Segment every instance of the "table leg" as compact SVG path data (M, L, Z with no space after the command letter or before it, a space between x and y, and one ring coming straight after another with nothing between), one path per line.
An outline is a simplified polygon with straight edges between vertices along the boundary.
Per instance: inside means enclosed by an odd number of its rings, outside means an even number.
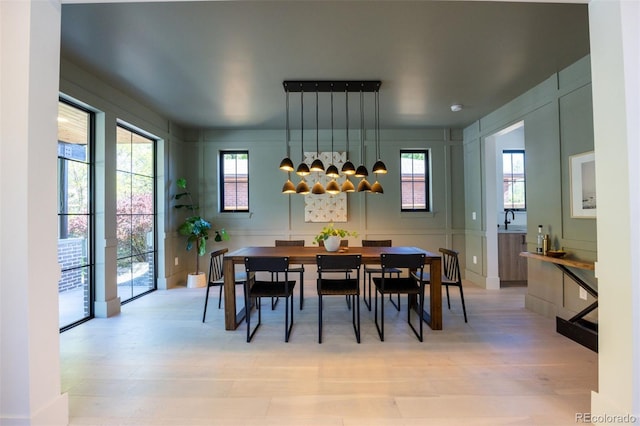
M429 313L425 312L423 314L423 318L429 325L432 330L442 330L442 294L441 271L441 258L432 259L430 263L430 311Z
M224 291L225 326L225 330L235 330L244 317L244 308L240 314L236 314L236 300L235 277L235 268L232 259L225 257L223 261Z

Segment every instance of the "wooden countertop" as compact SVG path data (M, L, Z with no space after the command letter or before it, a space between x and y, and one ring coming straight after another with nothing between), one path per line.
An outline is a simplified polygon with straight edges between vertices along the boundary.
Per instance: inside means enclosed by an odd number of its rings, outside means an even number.
M572 259L560 258L556 258L539 254L528 252L521 252L519 256L526 257L536 259L541 261L548 262L571 267L588 270L595 270L595 262L589 262Z

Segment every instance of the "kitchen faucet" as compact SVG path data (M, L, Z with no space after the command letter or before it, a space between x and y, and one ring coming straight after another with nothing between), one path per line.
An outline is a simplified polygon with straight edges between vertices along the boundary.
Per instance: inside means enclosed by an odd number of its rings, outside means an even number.
M509 222L510 223L512 222L508 220L508 214L511 213L512 219L513 220L515 220L515 213L513 209L505 209L505 221L504 219L505 230L507 230Z

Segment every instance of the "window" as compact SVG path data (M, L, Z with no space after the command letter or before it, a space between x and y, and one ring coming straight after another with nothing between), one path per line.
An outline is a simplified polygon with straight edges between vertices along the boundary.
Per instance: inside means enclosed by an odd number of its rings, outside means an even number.
M401 211L429 211L430 207L429 158L429 154L428 150L401 150L400 154L401 160Z
M220 178L221 184L220 192L221 212L249 212L249 188L248 151L227 151L220 154Z
M526 210L525 183L525 150L504 150L502 155L503 165L503 209Z
M93 180L93 170L92 155L94 136L94 114L87 110L65 100L60 100L58 107L58 232L58 262L61 266L61 276L58 283L59 299L59 325L61 332L93 317L93 281L95 268L93 250L94 221L91 185Z
M155 140L118 124L117 131L116 189L117 193L116 200L117 270L117 292L122 304L156 289L156 216L155 193Z

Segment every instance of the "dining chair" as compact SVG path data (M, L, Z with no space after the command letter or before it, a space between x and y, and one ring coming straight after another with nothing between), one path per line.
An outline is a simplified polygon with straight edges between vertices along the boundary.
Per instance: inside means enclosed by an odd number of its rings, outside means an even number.
M293 290L297 281L288 279L289 267L289 257L245 257L244 261L246 274L248 278L245 282L245 297L247 332L247 342L250 342L253 336L261 324L261 298L266 297L270 298L277 297L281 297L285 298L285 342L288 342L293 324L294 317L293 300ZM258 313L258 322L252 332L251 330L251 306L250 301L254 299ZM272 280L263 280L257 279L257 273L270 273ZM279 279L281 272L284 277L284 281Z
M451 309L450 300L449 287L451 286L459 288L465 323L467 323L467 316L460 270L459 261L459 253L454 250L443 248L439 248L439 250L442 254L442 274L441 281L442 285L446 290L447 301L448 309ZM419 275L416 271L416 277L421 280L426 284L430 284L430 273L423 273Z
M304 305L304 265L300 264L292 268L290 266L289 271L291 273L300 273L300 279L299 294L300 292L299 301L300 306L299 309L302 310ZM275 246L290 246L303 247L305 244L305 240L275 240ZM272 303L272 310L275 306Z
M331 271L327 270L325 270L326 273L330 272L335 273L344 273L345 275L345 279L348 279L350 275L353 271L351 269L345 268L338 268ZM340 246L341 248L348 247L349 240L345 239L341 239L343 240L340 240ZM321 240L318 243L319 247L324 247L324 242L325 241Z
M220 287L219 293L218 308L221 309L223 286L224 288L223 265L224 254L228 252L228 248L224 248L211 252L210 257L207 286L202 320L203 324L205 321L207 308L209 297L209 292L211 287ZM235 285L244 285L246 279L246 275L243 271L235 274Z
M361 255L357 254L349 255L331 255L317 254L316 259L318 276L317 281L317 289L319 301L318 308L318 344L322 343L323 323L323 296L340 296L344 295L350 302L346 304L352 312L352 322L357 342L360 343L360 277ZM334 271L342 269L356 270L356 278L335 278ZM332 272L331 276L323 275L326 271Z
M345 279L349 279L350 275L353 271L350 269L345 269L337 268L339 269L329 270L325 269L325 273L340 273L340 274L344 273L345 275ZM343 248L348 247L349 240L345 239L341 239L339 247ZM324 242L325 241L321 240L318 243L319 247L324 247ZM349 297L346 297L347 303L350 309L350 301Z
M380 262L382 270L381 276L372 278L376 289L374 302L375 322L381 342L384 341L384 294L407 294L407 321L414 333L422 343L423 339L423 322L422 315L424 308L424 282L416 278L411 271L415 271L423 277L424 271L425 253L420 253L396 254L382 253L380 257ZM418 304L415 308L418 316L418 332L411 321L411 312L414 310L411 301L412 295ZM396 277L392 277L391 274L394 269L407 270L407 276ZM381 296L381 318L380 323L378 320L378 292Z
M380 265L364 265L365 282L368 288L363 293L363 300L369 311L371 311L371 298L372 276L374 274L381 274L382 270ZM362 240L361 243L362 247L392 247L392 240ZM388 296L398 311L400 311L400 296L398 293L397 298L397 304L391 299L392 295ZM390 271L396 273L399 278L401 270ZM366 299L368 294L368 300Z

